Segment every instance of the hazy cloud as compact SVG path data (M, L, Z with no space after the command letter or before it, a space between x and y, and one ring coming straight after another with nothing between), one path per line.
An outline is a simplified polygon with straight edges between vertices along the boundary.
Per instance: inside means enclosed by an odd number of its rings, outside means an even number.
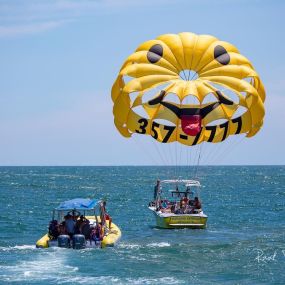
M138 1L128 0L84 0L80 1L70 0L55 0L45 1L41 0L37 1L36 0L24 1L19 0L11 1L0 1L0 37L11 37L35 34L58 28L64 23L76 20L82 17L93 15L97 13L115 13L121 10L129 7L140 6L158 5L170 3L175 4L175 1L167 0L156 0L155 2L151 0Z
M31 24L27 24L11 26L0 26L0 37L12 37L21 35L34 34L43 32L54 29L58 27L63 25L64 21L51 21L49 22L35 23Z

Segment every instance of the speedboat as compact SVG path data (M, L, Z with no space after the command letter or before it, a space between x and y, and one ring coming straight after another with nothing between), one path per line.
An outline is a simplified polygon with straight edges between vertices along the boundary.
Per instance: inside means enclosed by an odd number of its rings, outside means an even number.
M202 229L206 227L207 219L208 217L203 212L200 199L200 191L201 185L199 181L195 180L182 180L179 179L175 180L157 180L157 184L154 188L154 200L149 203L149 208L153 213L156 219L157 227L170 229L181 228L191 228ZM166 190L162 188L167 188L168 190Z
M58 207L53 210L52 220L50 221L48 233L36 242L36 248L61 247L79 249L91 247L101 247L101 248L114 246L121 236L121 232L118 226L114 224L110 216L106 211L106 202L99 200L84 199L79 198L70 200L61 203Z

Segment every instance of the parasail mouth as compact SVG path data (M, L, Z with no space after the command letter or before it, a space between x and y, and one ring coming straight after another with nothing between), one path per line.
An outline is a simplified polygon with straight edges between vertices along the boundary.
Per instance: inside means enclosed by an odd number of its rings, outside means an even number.
M181 126L184 133L190 136L195 136L201 131L202 127L202 117L199 115L181 115Z
M216 91L217 96L219 100L218 102L214 102L207 105L203 107L199 106L188 107L184 106L179 107L175 104L169 102L163 101L166 93L163 89L159 95L155 98L147 102L150 105L155 105L160 104L167 108L167 109L171 111L181 120L181 124L183 132L188 135L192 136L196 136L200 132L202 128L202 120L210 113L217 108L222 104L227 105L233 105L234 102L224 97L220 91Z

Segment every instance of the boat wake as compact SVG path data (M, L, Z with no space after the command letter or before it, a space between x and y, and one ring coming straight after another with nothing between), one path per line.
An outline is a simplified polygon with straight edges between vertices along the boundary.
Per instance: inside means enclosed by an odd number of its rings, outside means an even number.
M166 242L156 242L158 243L141 244L121 243L116 247L123 249L134 249L151 248L157 248L170 247L171 245L170 243Z
M169 246L171 246L170 243L166 242L161 242L157 243L151 243L147 245L147 247L154 248L171 247Z
M3 281L10 282L39 282L45 280L55 281L56 282L62 279L62 278L68 280L70 276L78 271L78 267L72 266L66 264L67 257L63 254L64 252L63 250L60 256L57 251L52 251L36 257L34 256L33 260L27 260L18 262L12 265L4 265L0 266L0 270L5 273L1 277ZM35 249L35 246L17 246L12 248L15 250L30 249Z
M16 245L16 246L0 247L0 251L10 251L25 250L34 250L36 249L35 245Z

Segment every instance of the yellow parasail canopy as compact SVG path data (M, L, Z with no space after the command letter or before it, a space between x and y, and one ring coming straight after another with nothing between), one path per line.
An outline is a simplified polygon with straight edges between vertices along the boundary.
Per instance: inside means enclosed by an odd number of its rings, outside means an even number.
M189 146L198 144L202 142L221 142L229 136L244 133L248 137L255 135L263 125L265 92L262 82L248 59L241 55L235 46L209 35L201 35L185 32L186 33L161 35L156 39L145 42L139 46L135 52L128 57L122 66L112 89L113 110L115 126L123 136L129 137L134 133L150 135L159 142L168 143L176 141ZM192 99L196 99L196 103L189 103ZM169 100L174 97L178 100Z

